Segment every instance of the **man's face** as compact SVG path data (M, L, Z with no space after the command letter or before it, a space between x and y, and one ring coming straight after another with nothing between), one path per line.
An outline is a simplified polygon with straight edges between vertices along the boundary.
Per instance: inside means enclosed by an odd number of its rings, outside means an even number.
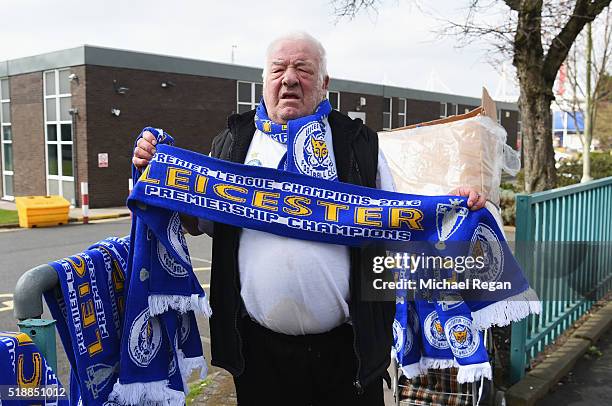
M312 44L303 40L284 40L277 43L272 50L267 61L267 74L264 85L264 99L267 109L268 115L272 121L283 124L290 120L312 114L317 106L326 95L329 78L320 79L319 62L318 53Z

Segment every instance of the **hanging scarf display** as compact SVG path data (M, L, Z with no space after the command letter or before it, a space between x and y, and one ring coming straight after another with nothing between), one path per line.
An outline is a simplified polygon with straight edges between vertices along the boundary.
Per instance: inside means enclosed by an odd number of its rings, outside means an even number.
M32 405L59 406L70 406L67 394L52 368L48 365L46 360L35 344L26 333L18 332L0 332L0 381L2 389L1 404L7 406L28 406Z
M443 326L436 311L435 303L427 300L416 300L414 304L417 310L421 334L422 348L421 366L424 371L430 368L437 369L441 369L453 367L457 367L458 365L449 346Z
M184 405L187 389L186 380L194 368L201 368L203 378L207 372L194 312L208 317L211 313L206 296L193 271L178 212L164 208L149 206L133 211L133 215L127 277L125 314L120 349L119 377L108 400L124 405L134 405L146 403L158 403L170 405ZM173 144L173 139L168 134L151 128L146 129L157 134L158 144ZM139 174L134 167L133 177L137 179Z
M484 341L483 333L474 327L470 311L465 302L447 302L441 301L436 304L436 311L440 323L443 327L444 334L449 347L455 360L458 365L457 379L458 383L473 382L482 377L492 380L492 371Z
M77 404L80 398L86 405L102 405L107 399L118 376L119 360L119 344L121 329L125 275L128 243L125 239L110 238L94 245L82 253L50 263L57 272L59 287L53 291L45 292L45 299L56 324L59 335L71 366L71 384L70 389L71 403Z
M421 354L422 346L420 334L421 329L419 325L419 321L416 309L410 301L408 293L406 289L396 289L396 310L395 319L393 325L393 335L394 343L391 356L397 360L399 368L406 377L411 378L422 374L425 370L421 364ZM401 270L396 270L396 281L406 278L405 271Z

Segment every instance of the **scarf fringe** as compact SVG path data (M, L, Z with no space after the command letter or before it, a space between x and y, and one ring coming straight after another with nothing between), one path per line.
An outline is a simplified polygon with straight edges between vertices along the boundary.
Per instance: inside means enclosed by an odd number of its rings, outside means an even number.
M182 314L192 310L197 314L206 316L207 318L211 316L212 312L206 296L200 296L196 294L192 294L191 296L171 295L151 294L148 298L149 310L151 315L153 316L161 314L171 309L175 310Z
M459 365L455 359L439 359L428 357L421 357L420 364L421 368L425 370L430 369L444 369L456 367L459 367Z
M159 404L167 406L185 406L185 393L179 391L173 390L168 387L168 380L155 381L144 383L136 383L122 384L118 381L114 384L112 392L107 400L115 402L121 405L128 405Z
M479 330L484 330L494 326L502 327L523 319L531 314L540 314L542 306L536 292L531 287L529 289L509 298L492 304L484 308L472 313L474 327Z
M462 365L459 366L457 376L457 383L469 383L474 382L484 376L487 380L492 380L492 370L491 366L489 362L482 363L476 364L462 366Z
M407 379L411 379L418 376L422 375L427 372L422 366L420 362L417 362L409 365L401 366L400 369L402 373Z
M189 389L188 380L192 373L196 369L200 369L200 379L205 379L208 373L208 369L206 361L204 357L202 356L187 358L182 350L178 348L177 355L179 368L183 382L183 386L185 391L185 395L189 394Z

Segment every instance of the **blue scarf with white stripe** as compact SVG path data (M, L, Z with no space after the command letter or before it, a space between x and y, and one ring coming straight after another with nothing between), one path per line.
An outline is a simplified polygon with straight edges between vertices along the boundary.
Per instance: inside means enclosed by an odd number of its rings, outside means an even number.
M207 316L211 314L206 296L193 271L178 212L167 208L141 205L136 211L132 206L133 213L130 248L128 262L126 308L120 347L120 360L119 377L108 399L122 405L152 404L183 405L188 388L186 381L193 369L201 368L201 377L205 378L206 366L194 312ZM159 144L173 144L173 139L167 134L152 128L145 128L155 133ZM133 178L137 179L140 174L134 167ZM176 180L181 180L181 175L176 173Z

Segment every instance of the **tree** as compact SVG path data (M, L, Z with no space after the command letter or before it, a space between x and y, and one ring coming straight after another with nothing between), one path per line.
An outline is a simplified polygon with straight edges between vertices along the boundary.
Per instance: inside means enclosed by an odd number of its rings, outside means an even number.
M478 0L468 0L469 13L463 22L451 21L445 31L454 34L467 41L474 38L490 40L496 51L510 55L518 75L520 94L518 103L521 116L522 145L525 158L525 190L529 193L554 188L556 183L556 173L551 130L552 126L551 103L554 99L553 86L558 70L566 58L573 43L586 24L594 20L597 15L610 4L610 0L551 0L544 3L544 0L501 0L507 7L508 17L494 25L479 19L480 13L485 13L491 6L492 1ZM353 17L362 10L375 7L379 4L377 0L334 0L337 15Z
M610 63L610 58L612 34L612 10L609 8L592 23L587 23L587 29L577 39L568 55L566 66L567 77L570 83L571 94L565 93L557 97L557 104L564 110L569 110L569 114L576 123L575 127L583 146L582 183L592 179L591 172L590 152L593 136L597 135L596 128L599 108L609 95L609 77L607 73ZM577 123L577 114L581 114L584 118L584 133L580 132Z

